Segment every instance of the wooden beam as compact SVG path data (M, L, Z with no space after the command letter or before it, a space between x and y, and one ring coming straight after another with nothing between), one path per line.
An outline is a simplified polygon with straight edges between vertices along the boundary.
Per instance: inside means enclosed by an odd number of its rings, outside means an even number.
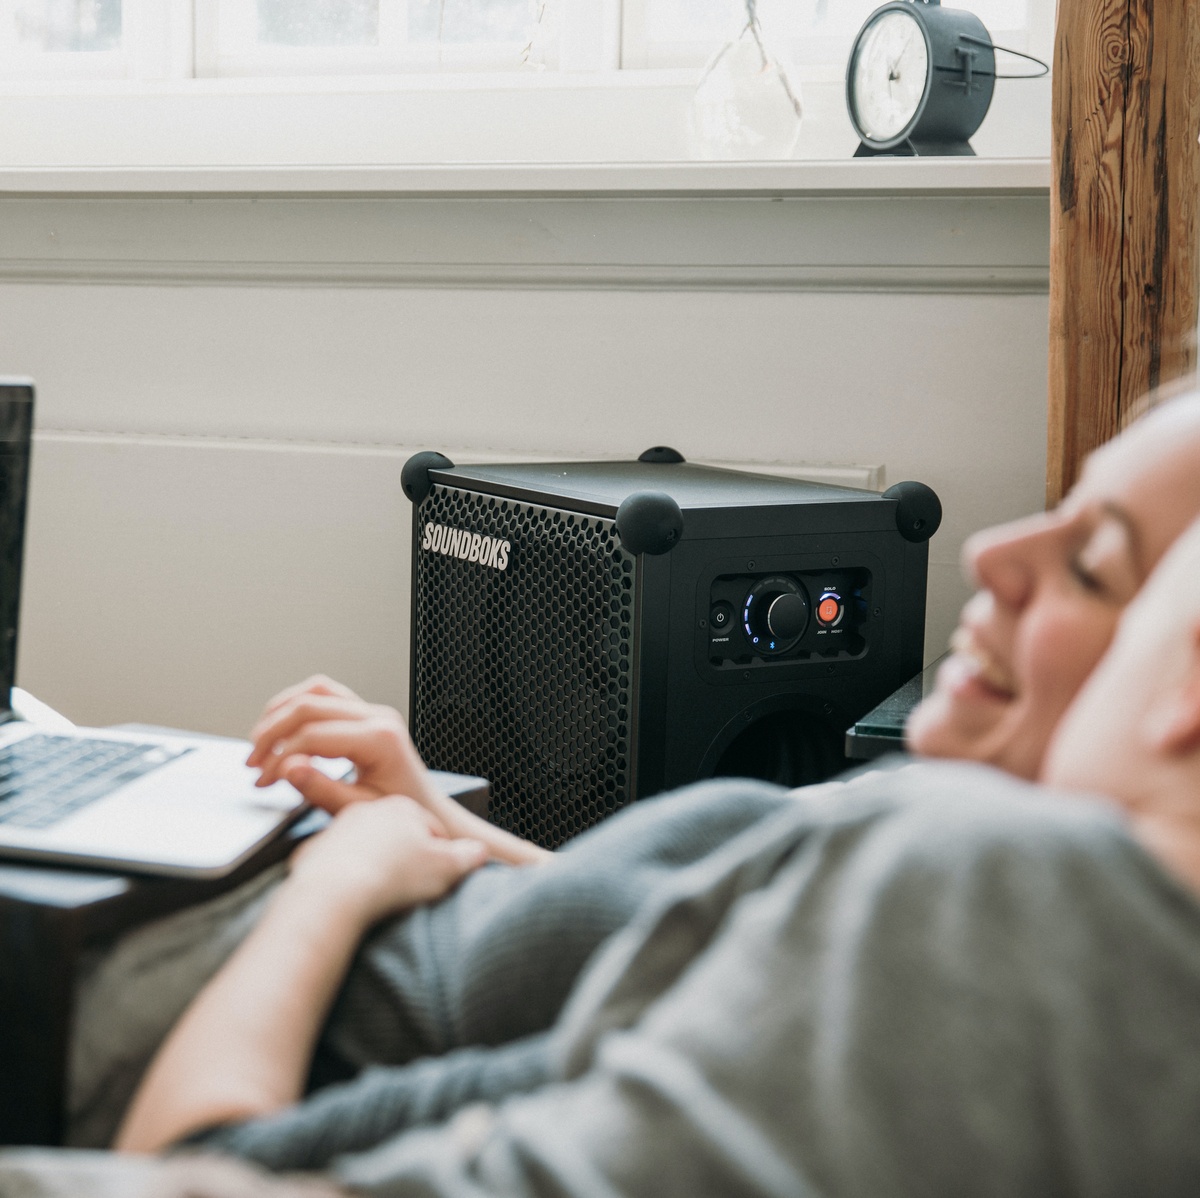
M1076 480L1087 453L1116 433L1141 396L1195 370L1200 262L1197 210L1200 172L1200 4L1186 0L1059 0L1054 60L1052 153L1049 396L1047 502L1054 505Z

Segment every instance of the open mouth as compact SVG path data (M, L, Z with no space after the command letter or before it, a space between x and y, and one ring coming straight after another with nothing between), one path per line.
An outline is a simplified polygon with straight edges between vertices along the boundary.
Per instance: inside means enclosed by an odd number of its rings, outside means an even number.
M1007 669L984 649L968 630L959 626L952 635L950 645L963 684L971 684L981 689L993 698L1006 701L1015 697L1016 692L1015 683Z

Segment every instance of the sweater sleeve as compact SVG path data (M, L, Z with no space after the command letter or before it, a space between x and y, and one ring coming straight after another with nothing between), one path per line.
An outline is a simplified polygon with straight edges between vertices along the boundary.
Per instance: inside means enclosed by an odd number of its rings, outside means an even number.
M460 1049L445 1056L418 1061L406 1066L370 1068L352 1082L330 1087L270 1117L213 1127L185 1138L176 1147L224 1153L255 1162L274 1171L321 1170L337 1156L366 1150L408 1129L446 1119L463 1106L478 1102L496 1102L506 1097L535 1089L549 1080L548 1035L538 1035L498 1048Z

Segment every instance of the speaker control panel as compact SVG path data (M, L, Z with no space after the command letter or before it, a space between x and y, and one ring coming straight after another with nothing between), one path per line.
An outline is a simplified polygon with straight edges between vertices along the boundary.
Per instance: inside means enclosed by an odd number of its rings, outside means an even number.
M709 663L719 668L771 662L859 656L867 646L861 629L870 605L870 572L862 569L781 572L721 576L712 580L707 629Z

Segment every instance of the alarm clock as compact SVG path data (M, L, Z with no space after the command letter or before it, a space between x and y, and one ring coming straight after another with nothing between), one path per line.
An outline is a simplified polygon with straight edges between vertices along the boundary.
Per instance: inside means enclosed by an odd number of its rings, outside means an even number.
M969 140L981 124L990 106L996 77L995 49L986 28L974 13L940 6L939 0L895 0L875 10L859 30L848 59L846 93L850 119L862 143L854 155L974 155Z

